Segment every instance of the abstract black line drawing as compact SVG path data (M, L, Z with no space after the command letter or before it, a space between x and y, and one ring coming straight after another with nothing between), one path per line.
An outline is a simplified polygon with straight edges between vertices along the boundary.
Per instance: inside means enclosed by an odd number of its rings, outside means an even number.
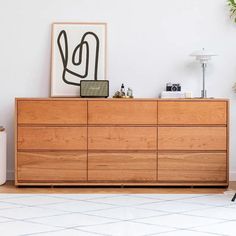
M106 79L106 23L53 23L52 40L52 60L51 83L51 96L79 96L80 79L97 80Z
M57 41L58 46L61 56L64 68L62 74L62 78L65 83L77 86L80 86L80 83L71 82L66 79L66 73L69 73L82 79L86 78L88 76L89 60L89 55L90 57L89 50L89 44L86 40L86 36L91 35L96 39L96 53L94 73L94 80L97 80L98 65L99 51L99 39L97 35L95 33L91 32L86 32L83 36L80 42L73 51L72 60L73 65L78 66L80 66L82 62L83 49L85 45L86 51L86 66L85 73L82 75L75 72L67 68L69 59L68 56L68 41L67 34L65 30L62 30L59 35ZM64 40L64 45L65 49L63 52L62 43L62 37ZM76 55L79 54L78 57L78 61L76 61Z

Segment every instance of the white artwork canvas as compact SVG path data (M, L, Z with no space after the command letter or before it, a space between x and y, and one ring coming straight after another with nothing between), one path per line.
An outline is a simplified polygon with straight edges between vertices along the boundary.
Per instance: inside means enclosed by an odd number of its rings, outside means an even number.
M80 80L102 80L106 79L106 23L54 23L52 27L52 45L51 68L51 97L78 97L80 90Z

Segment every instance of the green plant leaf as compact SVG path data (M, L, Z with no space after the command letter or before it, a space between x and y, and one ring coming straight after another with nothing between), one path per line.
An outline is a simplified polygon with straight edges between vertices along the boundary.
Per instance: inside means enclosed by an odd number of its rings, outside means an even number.
M232 6L236 6L236 4L235 0L228 0L228 1Z
M227 0L228 5L230 8L230 17L233 18L234 18L234 22L236 23L236 0Z

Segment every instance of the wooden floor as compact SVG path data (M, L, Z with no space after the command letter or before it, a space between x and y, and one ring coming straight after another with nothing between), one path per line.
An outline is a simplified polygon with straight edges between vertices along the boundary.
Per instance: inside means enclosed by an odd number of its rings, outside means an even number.
M216 188L214 187L15 187L13 181L9 181L4 185L0 186L0 193L7 193L24 194L28 193L37 194L43 194L41 193L48 194L58 193L71 194L75 193L86 194L143 194L152 194L156 193L167 194L199 194L222 193L229 189L230 190L236 190L236 182L231 182L229 188L227 189L223 187Z

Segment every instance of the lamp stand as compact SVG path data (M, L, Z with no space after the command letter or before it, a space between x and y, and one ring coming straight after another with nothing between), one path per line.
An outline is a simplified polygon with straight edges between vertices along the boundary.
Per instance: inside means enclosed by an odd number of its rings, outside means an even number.
M205 77L207 64L206 63L202 63L203 75L203 88L201 92L201 98L207 98L207 90L205 88Z

